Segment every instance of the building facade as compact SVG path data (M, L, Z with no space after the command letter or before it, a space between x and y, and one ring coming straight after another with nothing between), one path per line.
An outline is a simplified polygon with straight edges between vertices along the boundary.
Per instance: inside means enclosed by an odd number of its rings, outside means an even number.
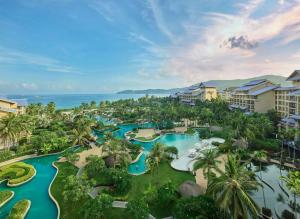
M0 118L8 115L11 113L18 114L22 114L25 112L25 108L27 105L27 101L22 99L17 99L11 100L2 98L1 100L0 98Z
M198 101L209 101L213 99L217 98L217 90L216 86L211 83L203 82L197 85L194 85L188 88L183 92L175 94L173 97L178 97L180 101L180 102L194 106L197 100Z
M246 112L255 112L264 113L271 109L275 109L275 94L274 90L280 86L276 85L268 80L263 79L261 80L257 80L251 81L235 89L232 94L230 100L230 105L229 105L231 109L240 109Z

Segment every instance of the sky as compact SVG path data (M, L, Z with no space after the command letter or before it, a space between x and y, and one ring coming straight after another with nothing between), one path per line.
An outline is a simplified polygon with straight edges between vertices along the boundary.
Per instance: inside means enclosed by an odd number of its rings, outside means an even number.
M182 87L213 79L241 79L269 74L287 76L295 69L300 69L300 0L104 0L0 0L0 93L6 94L79 93L110 93L126 89L167 88Z

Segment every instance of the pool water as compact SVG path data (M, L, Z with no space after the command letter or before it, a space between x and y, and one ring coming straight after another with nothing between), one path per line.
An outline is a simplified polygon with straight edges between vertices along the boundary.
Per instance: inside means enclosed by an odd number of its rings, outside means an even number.
M199 142L199 135L197 134L192 135L184 134L166 134L160 137L160 138L150 142L142 142L133 140L131 141L132 143L141 145L144 149L143 155L141 156L137 162L130 164L128 169L129 173L136 175L145 173L147 170L146 161L146 157L149 152L153 147L156 142L160 142L168 146L174 146L178 148L179 156L182 155L191 148L198 142ZM129 131L131 131L135 128L151 128L156 126L152 123L147 123L142 126L140 126L136 124L130 124L120 125L119 127L120 129L114 132L114 136L120 139L124 139L125 137L125 133Z
M24 160L23 162L33 165L37 171L36 175L32 180L25 184L17 187L7 187L4 181L0 186L0 191L5 190L11 190L15 192L14 197L6 204L0 209L0 218L6 218L12 208L17 201L24 199L29 199L31 202L31 207L26 218L27 219L41 219L39 218L48 219L53 219L57 218L57 208L55 204L49 196L48 192L48 188L56 172L56 169L52 167L52 162L58 160L58 155L51 155L43 157L35 158Z
M268 208L272 210L274 218L280 218L282 213L285 209L290 210L288 211L293 212L293 210L290 205L290 204L294 202L294 196L288 189L285 182L280 179L280 176L286 176L289 170L286 169L280 170L280 166L273 164L264 164L261 172L257 171L256 175L262 178L269 186L268 186L263 183L263 187L256 192L251 195L259 205L259 206ZM259 170L257 166L252 166L251 170ZM300 203L300 197L296 197L296 200L299 206ZM300 213L299 211L296 218L300 218ZM269 187L270 185L273 189ZM300 212L300 205L299 210Z

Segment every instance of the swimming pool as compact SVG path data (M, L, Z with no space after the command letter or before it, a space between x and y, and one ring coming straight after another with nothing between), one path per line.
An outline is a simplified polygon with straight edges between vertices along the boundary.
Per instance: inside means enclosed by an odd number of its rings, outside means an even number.
M37 172L36 176L32 180L27 183L17 187L7 187L5 182L0 185L0 191L5 190L11 190L15 192L14 197L5 205L1 208L0 213L0 218L6 218L13 206L16 202L22 199L29 199L31 202L31 207L25 219L41 219L39 218L48 219L53 219L57 218L58 211L56 206L50 197L48 193L48 188L56 172L56 169L52 167L52 162L56 161L59 155L50 155L47 156L29 159L22 161L34 166Z

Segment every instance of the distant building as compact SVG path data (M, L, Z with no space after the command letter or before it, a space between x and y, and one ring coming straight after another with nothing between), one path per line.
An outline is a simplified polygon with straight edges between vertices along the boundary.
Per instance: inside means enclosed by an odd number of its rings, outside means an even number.
M217 89L215 85L211 83L203 82L197 85L194 85L188 88L183 92L177 93L171 97L175 97L179 98L180 102L193 106L194 106L197 100L201 101L205 101L207 100L209 101L213 99L217 98Z
M25 112L25 108L27 105L27 100L23 99L16 99L12 100L1 98L0 101L0 118L6 116L11 113L18 114L22 114Z
M246 112L254 112L265 113L271 109L275 109L275 94L274 90L280 86L276 85L269 81L265 79L260 79L262 80L257 80L251 81L235 89L231 95L230 102L230 109L240 109Z

